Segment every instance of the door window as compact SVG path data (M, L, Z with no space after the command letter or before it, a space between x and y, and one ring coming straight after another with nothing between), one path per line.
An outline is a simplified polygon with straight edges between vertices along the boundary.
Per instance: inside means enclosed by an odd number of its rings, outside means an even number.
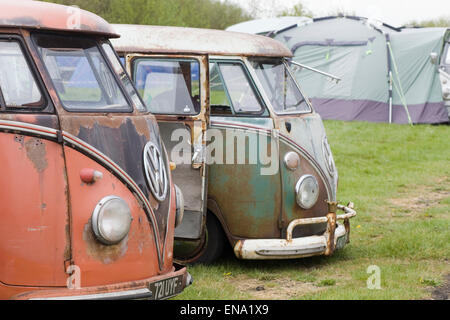
M243 64L239 62L217 62L210 64L211 76L210 74L211 115L227 115L231 114L252 115L260 115L265 111L258 94L246 71Z
M2 110L9 109L15 110L20 109L27 109L40 108L44 107L45 100L38 86L25 57L20 45L17 41L0 41L0 103Z
M200 113L200 65L198 61L193 59L184 59L180 60L172 59L137 59L134 65L134 79L137 88L151 112L157 114L194 115Z

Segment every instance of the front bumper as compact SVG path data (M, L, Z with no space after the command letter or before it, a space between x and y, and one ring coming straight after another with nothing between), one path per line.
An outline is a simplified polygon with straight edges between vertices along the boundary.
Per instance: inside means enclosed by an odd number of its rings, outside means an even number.
M147 299L158 299L151 285L167 279L174 279L178 277L181 281L180 288L176 290L173 295L164 297L167 299L180 293L193 282L191 275L187 271L186 267L176 266L175 270L166 274L142 280L110 285L83 288L79 289L70 289L38 290L22 293L12 298L14 300L116 300Z
M331 210L327 216L323 217L299 219L293 221L288 225L286 239L259 239L239 240L234 247L234 251L236 256L241 259L258 260L281 259L286 259L299 258L320 255L332 255L335 250L343 248L349 242L350 230L350 219L357 215L352 204L345 206L335 204L335 208ZM295 227L301 225L316 224L327 223L327 231L322 235L297 238L293 239L292 234ZM337 215L335 209L343 210L345 214ZM336 222L340 220L344 221L343 225Z

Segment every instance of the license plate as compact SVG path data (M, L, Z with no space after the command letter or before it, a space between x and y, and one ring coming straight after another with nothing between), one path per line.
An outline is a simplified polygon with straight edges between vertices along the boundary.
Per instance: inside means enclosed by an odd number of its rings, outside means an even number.
M341 236L341 237L337 239L336 248L336 250L341 249L346 245L347 241L347 234L343 236Z
M167 299L177 295L182 292L183 286L182 287L183 276L174 277L162 280L152 283L150 283L149 288L152 293L152 298L150 299L159 300Z

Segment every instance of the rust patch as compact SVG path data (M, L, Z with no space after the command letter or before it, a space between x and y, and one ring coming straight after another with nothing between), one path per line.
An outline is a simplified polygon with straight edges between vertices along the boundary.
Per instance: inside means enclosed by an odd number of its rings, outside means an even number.
M96 239L93 231L91 225L91 219L89 219L88 223L84 226L83 239L86 243L87 247L87 254L91 257L102 262L104 264L108 264L112 263L116 261L125 255L128 249L128 236L123 240L119 244L115 245L108 246L101 243Z
M47 153L45 144L39 139L35 138L31 138L25 142L25 147L27 154L28 159L31 161L38 172L41 173L48 167L48 163L46 157Z
M146 119L138 117L133 117L132 116L131 121L137 132L140 136L145 136L147 140L150 140L150 134L149 125L146 120Z

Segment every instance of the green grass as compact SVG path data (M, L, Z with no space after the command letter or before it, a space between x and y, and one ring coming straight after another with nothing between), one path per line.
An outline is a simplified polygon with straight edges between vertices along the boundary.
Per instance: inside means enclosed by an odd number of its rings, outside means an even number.
M355 203L358 215L352 222L351 243L331 257L319 257L282 261L241 261L235 258L230 250L217 262L209 266L198 265L188 267L195 283L175 299L254 299L256 291L251 288L244 288L240 285L246 281L270 284L269 288L281 291L286 290L279 281L283 279L292 281L300 287L305 286L306 290L289 294L287 299L427 299L431 297L431 289L442 284L445 275L450 273L450 126L415 126L379 124L356 122L324 121L339 172L339 186L338 199L343 203L350 201ZM367 272L370 265L379 266L381 278L381 289L369 290L366 282L371 275Z

